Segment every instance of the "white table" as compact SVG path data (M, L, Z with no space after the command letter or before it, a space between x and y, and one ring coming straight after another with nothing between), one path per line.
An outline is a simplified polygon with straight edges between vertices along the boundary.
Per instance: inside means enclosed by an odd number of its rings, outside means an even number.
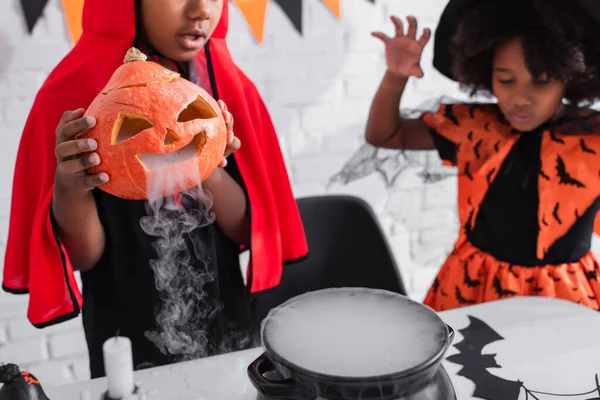
M488 377L480 375L486 371L480 361L473 370L478 371L475 380L489 379L478 387L489 388L503 379L513 382L521 381L536 396L528 399L560 399L564 397L538 393L572 394L593 391L596 387L595 374L600 374L600 313L570 302L539 297L520 297L452 310L440 313L443 320L457 331L453 345L459 345L465 337L460 331L469 326L470 317L475 319L473 325L479 327L474 336L468 333L472 351L476 345L472 338L486 345L482 351L490 365L494 360L503 368L488 368ZM256 393L247 376L247 366L264 351L260 348L225 355L146 370L136 371L136 378L147 392L146 399L151 400L255 400ZM45 389L51 400L97 400L106 389L105 378ZM476 386L474 382L458 374L462 366L450 361L460 351L453 346L448 351L444 365L452 380L459 400L478 398L473 396ZM515 398L499 392L491 400L517 400L526 399L523 388ZM600 389L591 394L566 397L571 400L582 400L600 397ZM485 340L495 334L499 335L497 341ZM480 352L470 358L474 362Z

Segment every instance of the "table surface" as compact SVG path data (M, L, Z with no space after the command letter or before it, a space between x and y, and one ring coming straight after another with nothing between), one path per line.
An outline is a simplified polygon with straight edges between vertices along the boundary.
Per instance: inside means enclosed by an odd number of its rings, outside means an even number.
M600 372L600 313L574 303L541 297L518 297L438 313L440 317L457 332L452 347L448 350L444 365L452 380L458 399L486 398L490 400L555 399L586 400L600 397L597 376ZM136 381L142 385L147 400L254 400L257 393L247 377L247 366L263 352L262 347L234 353L135 372ZM97 400L106 389L105 378L56 387L46 387L45 391L51 400Z

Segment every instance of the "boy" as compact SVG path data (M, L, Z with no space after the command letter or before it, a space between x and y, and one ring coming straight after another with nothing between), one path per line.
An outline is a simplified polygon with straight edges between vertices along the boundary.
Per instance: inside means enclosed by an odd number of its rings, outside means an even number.
M306 241L275 133L267 111L255 87L233 62L225 42L228 19L227 0L86 0L83 18L83 33L78 43L50 75L38 94L23 134L17 160L3 287L12 293L30 293L28 317L34 326L42 328L77 316L83 303L83 319L93 378L104 375L101 346L104 341L118 331L132 340L135 365L164 365L190 356L159 348L147 338L148 332L157 330L155 312L162 303L149 262L157 258L153 247L154 238L142 230L139 220L146 215L145 202L118 199L95 187L111 177L103 173L93 176L85 174L85 168L102 161L95 152L80 158L79 152L88 152L95 147L81 148L86 142L73 140L77 133L90 128L95 121L82 119L81 107L87 107L122 62L127 49L134 45L147 53L150 59L177 71L184 77L204 87L216 98L224 100L235 117L236 132L244 146L202 185L212 193L215 224L190 232L187 245L201 243L215 280L206 284L212 301L224 307L212 324L204 351L208 354L245 347L247 340L225 342L224 338L243 338L250 321L249 293L272 288L280 282L282 262L306 256ZM243 248L251 249L251 259L246 292L239 267L238 254ZM78 290L72 269L81 269L83 299ZM225 156L240 146L230 133L230 145ZM228 127L232 126L231 116L226 112ZM192 268L202 269L196 259Z

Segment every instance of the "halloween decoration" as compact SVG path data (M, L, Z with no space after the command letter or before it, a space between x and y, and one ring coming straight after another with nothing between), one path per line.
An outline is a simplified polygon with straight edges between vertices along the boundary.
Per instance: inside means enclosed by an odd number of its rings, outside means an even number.
M537 391L527 387L527 381L505 379L488 371L489 368L498 369L503 368L496 362L496 354L484 354L483 348L490 344L505 339L481 319L468 315L469 325L463 329L458 331L464 336L461 342L454 344L459 353L448 356L446 361L463 366L457 374L471 381L475 387L472 397L491 400L521 400L520 394L524 393L526 399L552 399L565 397L572 398L579 398L583 397L587 400L600 399L600 382L598 374L591 376L589 389L578 393L551 393L547 390Z
M49 400L44 391L40 383L36 377L28 372L21 371L17 365L13 364L0 365L0 381L3 385L0 389L0 400Z
M106 86L90 105L85 114L96 118L96 126L81 136L93 138L98 142L97 152L101 159L100 165L90 168L89 173L106 172L111 179L99 187L103 190L120 198L141 200L147 198L150 189L155 196L167 196L187 190L199 184L215 170L223 158L227 140L227 131L222 112L216 101L203 89L184 79L180 75L153 62L147 61L145 55L132 47L127 53L124 64L116 70Z
M246 20L253 35L258 42L262 43L264 36L264 28L266 15L266 11L269 0L232 0ZM62 0L62 5L70 34L73 44L78 41L82 32L81 16L83 11L83 6L84 0ZM31 33L37 22L41 17L49 0L20 0L29 33ZM303 0L275 0L298 32L302 34L302 10ZM341 14L341 0L322 0L322 3L333 13L336 18L340 18ZM375 0L366 0L371 3L375 3Z

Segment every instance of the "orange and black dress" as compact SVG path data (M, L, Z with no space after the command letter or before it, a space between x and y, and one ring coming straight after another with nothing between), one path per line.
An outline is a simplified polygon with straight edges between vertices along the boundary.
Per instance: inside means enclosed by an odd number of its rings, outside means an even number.
M563 120L545 125L532 132L519 132L512 128L495 104L443 104L437 112L425 113L421 118L429 127L440 156L444 162L458 168L458 214L461 228L453 250L441 268L423 303L439 311L515 296L535 295L565 299L600 310L599 262L590 250L596 215L600 208L600 114Z

